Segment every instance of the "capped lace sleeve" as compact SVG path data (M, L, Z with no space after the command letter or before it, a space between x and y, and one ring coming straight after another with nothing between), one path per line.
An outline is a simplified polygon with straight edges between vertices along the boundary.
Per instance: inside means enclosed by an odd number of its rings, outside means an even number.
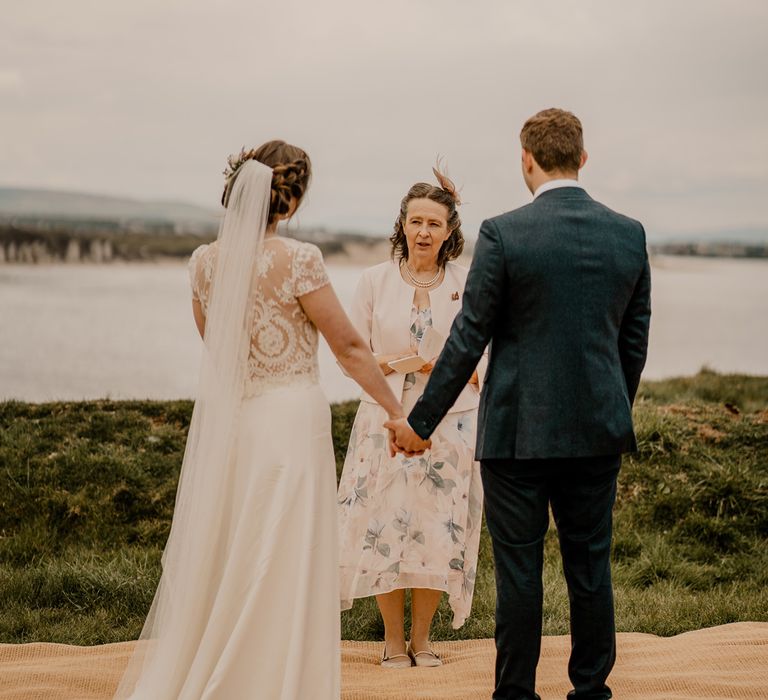
M207 244L200 246L193 252L188 264L193 299L199 301L204 312L206 313L208 305L215 261L215 248Z
M299 297L314 291L330 283L320 250L317 246L307 243L303 243L295 250L293 260L293 284L294 296Z

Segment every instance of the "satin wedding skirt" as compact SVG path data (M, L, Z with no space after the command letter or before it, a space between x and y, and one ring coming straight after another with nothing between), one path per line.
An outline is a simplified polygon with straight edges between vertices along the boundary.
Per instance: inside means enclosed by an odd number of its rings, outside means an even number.
M211 522L208 542L186 544L211 551L209 567L183 585L191 587L195 605L189 609L173 609L173 601L155 599L150 615L184 616L185 623L164 626L171 633L137 643L143 645L132 661L115 697L136 700L337 700L340 696L340 637L335 465L329 405L319 385L313 384L278 387L244 401L239 422L236 458L221 471L221 479L228 479L228 505L219 522ZM194 498L205 499L206 493L197 493Z

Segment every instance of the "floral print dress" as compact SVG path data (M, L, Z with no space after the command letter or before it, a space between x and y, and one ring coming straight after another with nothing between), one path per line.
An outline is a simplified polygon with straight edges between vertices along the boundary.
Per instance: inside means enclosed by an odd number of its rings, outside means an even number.
M478 463L474 461L477 410L448 413L432 436L432 448L422 456L408 458L402 455L389 457L387 436L382 424L388 419L386 413L378 404L362 401L355 420L339 487L341 609L350 609L354 599L405 588L426 588L446 591L453 614L453 628L459 628L469 615L475 582L482 513L482 487ZM429 375L413 372L405 377L402 401L407 414L424 391ZM432 321L430 308L419 310L414 306L411 313L411 341L414 348Z

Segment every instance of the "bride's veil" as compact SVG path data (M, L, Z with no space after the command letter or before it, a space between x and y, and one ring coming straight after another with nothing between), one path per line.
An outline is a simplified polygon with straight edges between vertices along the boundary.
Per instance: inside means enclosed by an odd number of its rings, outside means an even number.
M180 690L184 683L183 672L193 667L199 641L212 611L222 602L215 599L216 582L225 564L226 543L229 537L228 516L233 484L227 482L235 444L236 428L246 380L253 307L251 299L256 263L261 251L269 213L272 170L258 161L248 160L238 169L218 236L216 262L206 320L204 348L196 400L184 454L171 530L162 558L162 577L139 640L114 698L151 698L166 697L160 689Z

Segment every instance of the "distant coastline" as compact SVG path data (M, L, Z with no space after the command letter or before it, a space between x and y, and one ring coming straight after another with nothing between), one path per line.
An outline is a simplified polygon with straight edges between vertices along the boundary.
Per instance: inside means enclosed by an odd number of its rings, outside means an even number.
M217 233L216 227L208 227L205 231L187 229L171 222L131 222L110 221L18 218L4 220L0 217L0 264L100 264L116 262L140 263L187 259L197 246L215 240ZM329 231L323 228L308 228L291 231L288 235L316 244L321 250L327 262L339 265L372 265L388 258L391 252L388 233L378 237L362 233ZM469 263L472 245L467 245L463 262Z
M87 193L0 187L0 264L31 264L137 262L157 262L186 259L197 246L216 238L222 211L181 202L144 201ZM757 228L695 233L688 236L658 233L649 235L649 251L652 255L768 259L768 230ZM334 230L322 227L306 227L287 234L319 245L328 262L339 265L370 265L389 258L388 230L375 234ZM472 241L467 241L461 262L469 263L473 250Z
M62 264L132 262L156 262L166 260L185 260L195 248L216 238L217 228L209 227L205 230L189 230L169 222L134 222L129 225L115 221L93 221L14 219L9 221L0 219L0 264ZM379 238L363 234L330 232L323 229L308 229L289 234L317 244L328 261L338 264L373 264L382 260L389 254L389 243L386 235Z
M768 243L753 243L706 241L708 242L686 242L657 244L649 243L649 251L651 255L709 257L707 258L737 258L760 259L768 258Z
M135 222L129 225L114 221L84 221L44 219L0 220L0 264L65 264L127 262L139 263L186 259L198 245L215 240L216 230L212 226L204 230L188 230L169 222ZM371 265L388 258L390 249L388 236L375 237L367 234L336 232L318 228L299 230L290 234L297 238L315 243L320 248L328 262L339 265ZM654 255L719 258L768 259L768 243L753 242L692 241L682 242L649 243L649 252ZM467 264L471 258L472 247L470 242L463 258Z

